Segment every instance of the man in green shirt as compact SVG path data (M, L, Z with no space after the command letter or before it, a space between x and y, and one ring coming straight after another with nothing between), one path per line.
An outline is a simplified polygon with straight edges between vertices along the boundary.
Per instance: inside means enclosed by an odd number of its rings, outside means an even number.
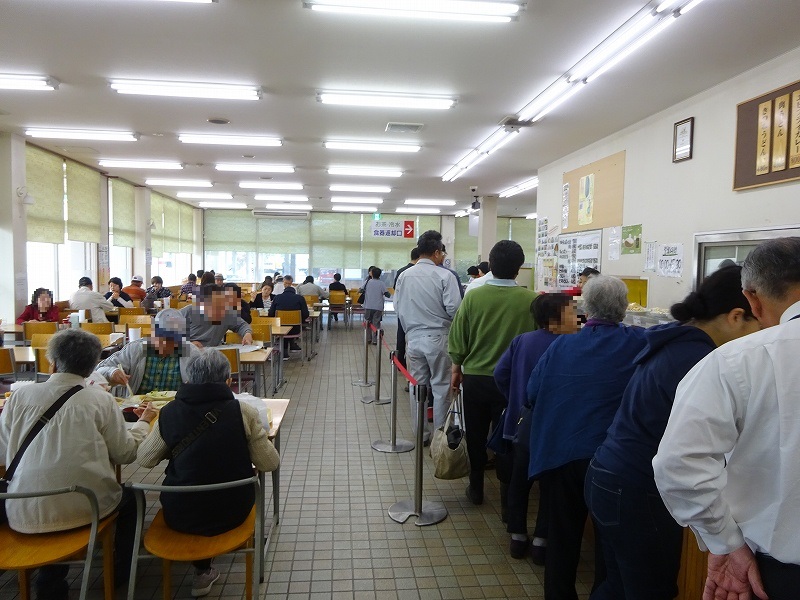
M489 263L494 277L485 284L466 295L453 321L449 334L448 349L452 362L451 386L456 390L463 385L463 391L467 448L471 464L470 483L466 492L468 499L476 505L483 502L484 472L487 461L486 444L489 431L498 425L507 401L496 385L493 376L494 368L514 337L534 328L530 315L530 306L537 293L516 285L515 279L525 259L524 252L519 244L510 240L501 240L493 247L489 256ZM501 482L501 502L504 512L509 466L503 456L497 456L497 475Z

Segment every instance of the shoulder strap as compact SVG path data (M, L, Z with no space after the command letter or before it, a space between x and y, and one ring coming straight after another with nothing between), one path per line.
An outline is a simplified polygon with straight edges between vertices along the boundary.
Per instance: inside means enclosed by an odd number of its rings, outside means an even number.
M185 450L212 425L217 422L217 418L221 412L219 408L216 408L206 413L201 421L196 428L180 441L173 449L170 458L175 459Z
M52 418L55 414L74 394L83 389L82 385L77 385L68 390L51 405L39 419L29 432L17 452L10 464L3 479L7 482L11 480L21 460L24 453L37 435Z

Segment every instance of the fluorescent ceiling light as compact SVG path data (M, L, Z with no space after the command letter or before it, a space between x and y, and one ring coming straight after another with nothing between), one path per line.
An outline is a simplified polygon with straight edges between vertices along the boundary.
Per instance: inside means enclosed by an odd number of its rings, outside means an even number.
M304 6L313 10L324 12L405 18L490 22L509 22L516 17L520 9L519 4L514 2L493 2L474 0L442 0L422 2L418 0L306 0Z
M526 214L525 219L529 220L533 220L537 219L537 213L531 213L527 215Z
M308 202L309 198L305 196L300 196L280 194L255 194L254 199L260 201L274 201L297 202Z
M267 203L266 206L267 209L276 210L288 210L292 211L301 210L311 210L313 205L309 204L295 204L289 203L285 204L277 203Z
M273 173L295 173L295 167L288 165L252 164L254 163L217 163L215 167L217 171L244 172Z
M302 190L304 186L300 183L290 182L260 181L239 181L239 187L243 189L261 189L284 190Z
M158 1L167 2L174 2L195 3L208 4L212 3L216 3L220 0L160 0Z
M455 206L456 202L453 200L420 199L406 199L404 203L405 205L424 206Z
M199 202L199 208L229 209L246 209L248 204L242 203L237 203L215 202Z
M145 180L146 185L166 187L186 187L209 188L213 185L211 181L203 180L179 179L155 178L149 178Z
M676 0L664 0L658 5L656 9L656 13L661 13L672 6L672 5L676 3Z
M402 171L398 169L362 167L354 167L339 166L335 167L329 167L327 170L328 174L333 175L363 176L372 177L385 177L394 178L402 176Z
M124 131L81 130L41 128L30 128L25 131L25 134L33 138L54 139L86 140L99 141L135 141L140 137L136 133Z
M261 90L260 86L230 84L202 83L116 79L110 81L110 87L121 94L195 98L244 100L259 100L261 96Z
M191 144L204 144L221 145L244 146L276 147L282 145L282 140L278 138L262 136L226 135L202 134L179 134L178 138L180 142Z
M464 209L456 212L454 216L457 218L461 218L467 216L471 214L469 210Z
M679 14L682 15L686 14L688 12L697 6L703 0L692 0L684 6L679 10Z
M345 192L368 193L380 193L382 194L391 192L391 187L385 186L339 184L335 184L328 187L331 192Z
M383 204L383 198L365 197L347 197L335 196L331 198L331 203L339 203L362 204Z
M13 90L42 91L52 91L58 89L60 82L54 78L48 76L32 75L0 74L0 89Z
M477 151L473 150L463 159L456 165L446 172L442 180L446 182L456 180L468 170L484 160L489 155L482 153L477 153Z
M357 150L371 152L405 152L410 153L417 152L421 149L421 145L413 144L391 143L359 142L335 141L325 141L323 144L326 149L348 150Z
M536 122L540 120L559 106L584 88L587 82L585 81L579 81L572 84L570 88L564 93L542 109L541 111L532 117L531 121Z
M569 87L566 78L562 77L552 84L545 90L535 98L518 113L519 120L524 121L530 120L533 116L537 114L546 106L566 91Z
M420 109L450 109L457 103L455 98L439 96L425 96L406 94L398 94L363 92L333 91L323 91L318 93L318 101L324 104L370 107L399 108Z
M407 214L411 213L416 214L440 214L441 210L437 208L428 208L414 207L412 210L408 207L399 207L394 211L397 213L402 213Z
M368 213L372 213L377 212L378 208L377 206L349 205L345 205L339 204L331 207L331 211L342 212L351 212Z
M526 181L508 188L505 190L500 192L499 197L501 198L510 197L520 193L537 187L539 183L538 177L534 177Z
M185 191L177 191L177 197L181 199L195 199L218 200L232 200L232 194L223 192L207 192Z
M101 167L116 168L145 169L162 170L180 170L184 168L180 162L172 161L130 160L105 159L98 162Z

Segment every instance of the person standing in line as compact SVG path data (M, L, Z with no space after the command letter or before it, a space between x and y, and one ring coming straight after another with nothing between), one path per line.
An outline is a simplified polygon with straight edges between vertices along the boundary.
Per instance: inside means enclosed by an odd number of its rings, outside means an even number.
M464 291L464 295L484 285L494 277L492 272L490 269L490 262L484 261L478 265L478 272L479 276L471 281L466 287Z
M377 267L373 267L372 272L373 277L366 284L364 290L364 298L365 320L367 324L371 324L377 329L381 329L381 322L384 309L384 298L388 298L390 295L385 285L381 280L382 270ZM373 332L369 326L367 329L367 340L375 346L378 342L378 334Z
M406 358L406 341L405 332L398 318L396 341L396 353L398 361L405 367L407 367ZM394 287L396 290L398 281L401 274L416 264L419 259L419 249L416 247L410 251L410 261L406 266L402 267L397 271L394 282ZM409 387L406 384L405 388L407 392Z
M691 528L702 548L708 548L708 573L703 598L795 600L800 589L800 490L800 403L798 397L800 378L796 360L800 352L800 237L768 240L755 248L743 262L741 283L743 292L763 330L719 346L696 365L679 384L667 427L653 462L656 484L665 504L676 521Z
M452 364L451 386L456 393L463 384L464 413L467 447L470 462L469 484L465 494L473 504L481 505L484 498L484 472L487 461L486 441L491 428L498 425L508 401L495 384L494 371L499 360L515 336L535 329L528 310L537 293L517 285L515 279L525 259L523 250L518 243L510 240L503 240L496 243L489 254L495 278L465 298L454 318L449 335L448 349ZM510 461L507 455L496 455L497 475L501 483L501 514L505 517L508 483L510 476Z
M652 463L671 412L677 386L689 370L716 347L761 328L741 290L741 267L734 266L714 272L702 282L698 290L670 308L676 322L650 328L645 333L647 345L635 360L638 366L626 389L619 409L604 441L595 453L586 475L584 493L605 558L607 577L592 596L592 600L670 600L678 594L677 580L683 543L683 529L670 515L658 493L654 478Z
M449 407L450 375L451 363L447 350L448 335L451 323L462 300L457 281L448 270L439 268L445 257L441 233L429 229L418 238L419 259L417 264L403 272L398 279L395 294L395 308L406 335L408 370L420 385L431 385L434 408L433 427L438 428L444 425ZM417 421L417 404L411 396L411 412L415 434ZM422 439L426 445L430 443L432 429L428 423Z

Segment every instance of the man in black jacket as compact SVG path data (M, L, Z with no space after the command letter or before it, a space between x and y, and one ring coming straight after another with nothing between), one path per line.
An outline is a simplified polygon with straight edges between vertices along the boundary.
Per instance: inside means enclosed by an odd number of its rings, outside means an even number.
M302 321L308 320L309 314L308 306L302 296L298 295L294 287L292 286L293 278L286 274L283 279L284 287L283 293L276 295L267 314L273 318L278 310L300 310ZM288 351L301 351L301 347L292 339L285 341L284 346L285 356L288 356ZM296 335L302 332L300 325L292 327L289 335Z

